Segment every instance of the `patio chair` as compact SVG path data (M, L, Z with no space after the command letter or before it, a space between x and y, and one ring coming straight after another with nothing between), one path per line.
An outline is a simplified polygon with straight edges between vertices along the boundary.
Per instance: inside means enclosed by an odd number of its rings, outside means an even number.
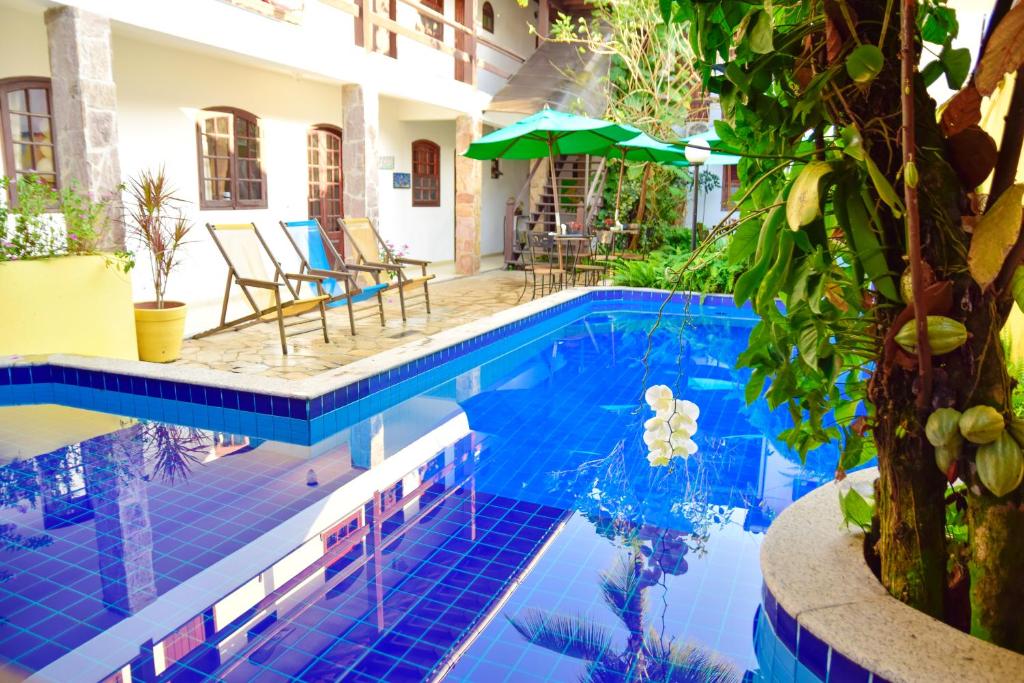
M539 281L540 296L544 296L546 285L549 293L555 292L556 283L559 290L564 285L565 271L561 252L557 245L553 234L545 232L529 232L528 237L530 256L529 270L533 276L533 293L532 298L536 299Z
M607 229L595 230L595 235L597 240L596 247L590 257L590 262L601 265L604 269L606 276L616 261L620 260L618 248L618 237L621 233Z
M590 237L579 245L577 254L572 267L574 283L578 281L587 286L598 284L608 271L607 262L603 261L599 262L595 261L595 257L599 255L599 237L595 235Z
M406 321L406 292L422 285L424 293L409 298L423 298L428 315L431 311L428 282L436 276L427 273L428 261L395 255L393 251L380 236L369 218L337 218L344 235L345 245L346 264L367 265L385 268L397 278L397 287L400 299L403 321ZM405 271L405 266L419 266L422 274L410 277Z
M330 297L326 304L329 308L346 304L352 336L356 334L354 304L376 300L376 307L381 326L385 326L385 318L382 291L388 289L388 283L380 283L380 275L385 269L372 266L346 264L317 219L294 221L279 221L280 225L299 256L300 262L299 272L325 278L322 286ZM361 285L357 276L362 274L369 281ZM311 288L316 284L308 283Z
M286 337L313 331L315 327L287 333L285 328L311 323L311 319L305 318L286 324L284 319L319 309L319 323L325 342L329 342L326 320L326 301L331 297L323 293L323 277L309 274L285 273L254 223L238 224L205 224L228 267L228 271L219 326L197 334L193 338L202 338L228 329L237 330L257 323L277 321L283 354L287 355ZM238 286L253 312L228 322L227 313L232 286ZM317 295L302 299L292 281L317 284ZM264 255L273 265L273 278L268 276ZM287 288L287 296L282 296L281 287Z

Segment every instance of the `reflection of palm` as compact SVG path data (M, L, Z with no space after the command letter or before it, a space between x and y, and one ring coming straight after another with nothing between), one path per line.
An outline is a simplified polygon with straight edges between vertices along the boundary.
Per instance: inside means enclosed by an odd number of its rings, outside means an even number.
M551 615L534 609L521 616L509 617L512 626L528 641L558 654L586 661L587 669L581 680L596 683L604 682L641 681L682 683L699 682L725 683L739 680L734 668L711 653L691 644L680 644L651 628L645 628L646 590L659 579L650 580L657 574L660 579L659 561L651 562L656 555L645 560L643 551L635 550L628 555L622 556L614 569L601 574L601 590L605 603L629 632L622 652L612 650L613 635L609 630L582 616Z

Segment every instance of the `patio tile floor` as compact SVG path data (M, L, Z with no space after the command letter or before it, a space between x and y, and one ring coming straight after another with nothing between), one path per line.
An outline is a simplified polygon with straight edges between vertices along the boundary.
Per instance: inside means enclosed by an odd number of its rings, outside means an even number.
M523 290L523 272L498 271L432 283L430 288L432 313L428 315L419 298L407 310L407 321L402 321L397 293L390 293L385 298L386 325L381 328L375 316L375 308L365 302L357 306L356 336L351 335L345 306L328 309L329 344L324 342L317 324L312 332L288 338L288 355L282 355L276 324L259 324L236 332L228 331L200 339L186 339L177 365L288 379L304 379L397 346L428 337L442 330L466 323L530 300L531 290Z

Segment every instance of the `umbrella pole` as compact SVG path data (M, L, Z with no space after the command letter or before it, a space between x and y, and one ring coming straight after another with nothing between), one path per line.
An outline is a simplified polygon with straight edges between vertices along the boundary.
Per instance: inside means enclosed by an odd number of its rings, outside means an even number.
M625 174L625 151L623 151L620 166L620 170L618 179L615 204L614 221L616 226L619 225L619 212L621 192L623 179L623 175Z
M549 161L555 212L555 221L556 233L560 232L562 223L561 219L559 190L555 164L555 158L551 134L548 132L548 137Z

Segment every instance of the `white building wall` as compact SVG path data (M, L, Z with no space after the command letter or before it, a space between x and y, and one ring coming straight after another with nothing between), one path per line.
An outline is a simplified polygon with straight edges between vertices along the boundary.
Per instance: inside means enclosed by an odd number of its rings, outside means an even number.
M478 4L477 28L481 37L525 59L536 50L536 38L525 28L536 23L534 15L536 3L532 1L522 8L515 0L490 0L495 14L495 30L493 34L483 30L480 15L483 5L482 0ZM513 73L521 66L521 62L478 42L478 57L483 60L508 73ZM478 88L491 95L496 93L508 82L503 77L481 69L478 73Z
M182 269L171 278L166 296L198 306L218 304L222 298L226 267L204 225L208 222L255 222L287 269L295 269L296 257L276 221L307 218L307 130L317 122L341 126L342 98L340 85L322 83L250 67L204 55L114 35L114 77L117 84L121 167L127 179L146 169L155 169L162 164L181 198L187 201L187 213L194 225L189 244L182 249ZM257 210L200 210L195 119L201 108L231 105L259 116L263 141L263 164L267 178L267 209ZM136 300L145 300L153 295L148 264L141 260L132 274ZM191 321L199 330L213 322L193 315Z
M504 248L503 227L507 200L516 196L522 187L531 164L529 160L501 160L500 165L502 176L496 180L491 177L491 162L483 162L483 188L481 218L481 255L488 255L503 252Z
M382 98L380 110L381 115L379 155L394 157L394 169L380 170L379 185L380 206L379 211L379 228L384 239L392 242L399 248L407 246L406 252L409 256L434 261L449 261L454 259L454 150L455 126L453 120L431 121L402 121L403 101ZM440 145L440 207L412 207L412 189L394 189L393 184L393 172L412 173L411 144L417 139L426 139Z

